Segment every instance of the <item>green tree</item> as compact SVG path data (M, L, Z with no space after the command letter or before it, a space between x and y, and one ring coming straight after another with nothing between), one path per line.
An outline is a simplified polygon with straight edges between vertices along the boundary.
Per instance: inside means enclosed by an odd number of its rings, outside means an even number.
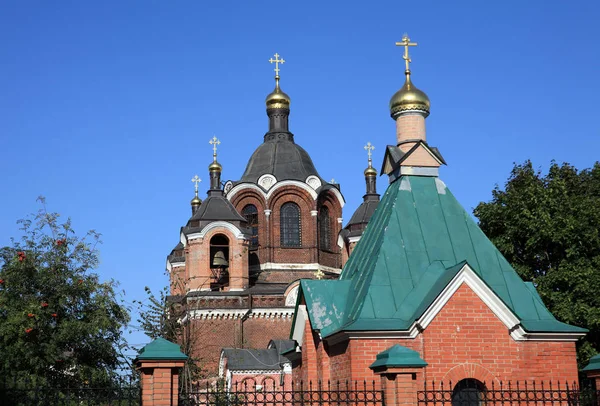
M549 310L561 321L590 329L586 339L578 343L579 363L586 364L590 356L600 351L600 163L596 163L592 168L579 171L568 163L558 164L553 161L547 174L534 170L532 162L528 161L521 165L515 165L503 190L496 186L490 202L482 202L473 210L481 228L514 267L523 279L533 282Z
M121 352L124 347L122 329L130 319L126 308L120 304L115 292L115 281L101 282L97 274L90 271L98 265L98 254L96 248L100 235L92 230L82 238L76 237L69 220L61 224L57 213L47 213L42 199L42 209L35 216L19 221L23 234L21 239L12 241L12 246L0 248L0 359L0 373L3 377L30 380L38 384L57 385L79 385L91 380L108 382L122 361Z

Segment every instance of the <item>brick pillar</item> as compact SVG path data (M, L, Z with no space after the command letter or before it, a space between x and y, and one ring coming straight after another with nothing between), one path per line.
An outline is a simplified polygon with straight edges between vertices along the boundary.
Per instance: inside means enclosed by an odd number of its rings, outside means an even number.
M416 351L397 344L378 354L376 360L370 367L376 375L380 375L382 388L384 392L384 404L387 406L405 406L418 404L417 383L421 381L423 369L427 364Z
M585 372L588 378L595 381L596 390L600 390L600 353L590 359L588 365L581 371Z
M180 360L175 361L165 360L141 360L137 362L137 368L141 374L142 406L176 406L178 403L178 393L179 385L178 381L180 369L183 367L185 362Z
M422 373L421 368L392 368L382 372L377 373L381 378L381 383L384 394L384 404L387 406L399 406L418 405L417 390L418 374Z
M149 344L143 347L135 361L137 368L140 372L142 402L142 406L178 406L179 372L183 367L187 358L186 354L181 353L179 345L170 342L162 338L158 338Z

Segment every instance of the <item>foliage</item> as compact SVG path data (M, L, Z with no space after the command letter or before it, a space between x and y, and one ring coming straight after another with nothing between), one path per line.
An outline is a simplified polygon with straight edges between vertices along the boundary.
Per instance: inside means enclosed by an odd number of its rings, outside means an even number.
M43 207L35 216L19 221L23 235L20 240L12 240L12 246L0 249L0 348L2 355L0 362L0 375L44 384L79 385L90 380L99 381L110 380L113 371L119 366L123 345L122 328L129 320L128 312L117 300L114 281L101 282L97 274L89 272L98 265L98 253L96 249L100 235L94 231L90 231L82 238L77 237L72 229L70 219L60 225L58 214L45 212L44 200L40 197Z
M521 165L515 165L503 190L497 187L492 191L492 201L480 203L474 211L481 228L514 267L523 279L533 281L544 302L557 319L566 323L590 329L586 339L579 344L579 360L584 366L592 354L600 352L600 163L596 163L593 168L579 171L567 163L559 165L553 161L546 175L533 169L532 162L528 161Z

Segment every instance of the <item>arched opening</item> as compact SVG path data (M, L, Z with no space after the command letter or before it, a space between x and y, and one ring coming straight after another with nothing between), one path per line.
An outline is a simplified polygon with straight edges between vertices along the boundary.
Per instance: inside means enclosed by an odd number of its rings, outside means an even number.
M331 228L329 210L326 206L322 206L319 211L318 221L319 227L319 246L321 250L325 250L327 251L331 250Z
M223 290L229 286L229 240L225 235L217 234L210 239L210 264L211 274L210 289L213 291L219 291Z
M289 202L282 205L280 211L280 242L282 247L301 247L301 228L300 209L296 203Z
M247 204L242 210L242 216L246 219L247 227L251 230L250 249L255 249L259 246L258 232L259 228L258 213L256 206L252 204Z
M479 406L485 402L485 387L483 383L475 379L469 378L459 381L454 388L452 394L452 406Z

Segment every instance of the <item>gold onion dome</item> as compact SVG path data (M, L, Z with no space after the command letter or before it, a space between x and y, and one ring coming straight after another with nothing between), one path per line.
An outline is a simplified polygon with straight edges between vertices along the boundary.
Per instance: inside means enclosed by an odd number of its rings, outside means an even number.
M222 170L222 166L215 160L208 166L209 172L221 172Z
M430 101L427 95L413 84L410 77L411 76L410 71L406 71L406 80L402 88L393 95L390 101L390 113L392 118L395 119L404 112L409 111L420 111L425 113L425 117L429 115L430 111Z
M365 169L364 174L366 176L377 176L377 170L371 166L369 166L369 167Z
M290 103L290 97L284 92L280 89L279 84L279 80L277 79L276 87L273 92L268 95L265 100L267 109L284 108L289 109Z
M197 196L199 195L195 195L195 196L191 201L191 205L194 206L200 206L202 202L202 200Z

